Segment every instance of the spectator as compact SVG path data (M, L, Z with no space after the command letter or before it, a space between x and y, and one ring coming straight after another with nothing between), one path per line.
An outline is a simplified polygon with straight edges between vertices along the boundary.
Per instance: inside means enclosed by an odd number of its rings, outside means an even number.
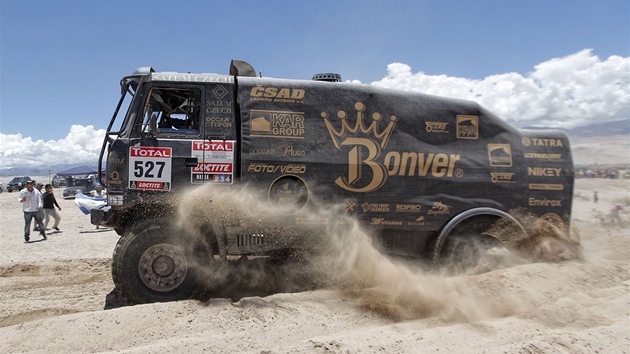
M35 183L35 181L32 182L35 184L35 188L40 192L41 199L42 197L43 199L43 193L42 190L43 184L38 182L39 183ZM44 218L44 214L42 209L40 209L40 217L43 221ZM33 229L33 231L40 231L40 229L38 225L36 224ZM42 202L43 202L43 200L42 198Z
M611 210L611 223L614 224L621 224L620 216L619 215L623 208L620 204L615 204Z
M100 184L96 184L95 189L91 191L92 198L93 197L98 198L102 198L106 197L106 192L102 187Z
M43 207L41 193L33 187L33 180L26 181L26 188L21 190L18 196L18 200L22 205L25 220L24 237L26 243L30 242L30 225L33 218L34 218L36 223L39 228L40 235L46 240L45 230L41 216L41 211Z
M53 192L53 188L51 184L46 184L45 188L45 192L43 195L43 208L45 221L44 222L44 227L47 229L49 221L51 216L54 218L55 222L52 228L57 231L61 231L58 227L61 219L60 215L54 207L56 206L60 212L61 208L57 202Z

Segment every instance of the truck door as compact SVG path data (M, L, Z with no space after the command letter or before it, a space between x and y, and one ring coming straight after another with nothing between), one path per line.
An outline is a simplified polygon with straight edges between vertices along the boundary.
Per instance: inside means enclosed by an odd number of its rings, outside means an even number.
M213 83L205 85L205 97L203 115L203 139L193 141L191 156L199 161L197 165L191 169L191 180L193 184L203 183L232 184L236 173L235 168L235 162L237 146L236 141L236 129L234 99L234 85L231 81L223 83Z
M151 85L142 110L142 120L141 131L136 140L130 147L129 156L129 189L133 190L156 191L168 191L191 185L191 166L196 166L197 162L192 156L191 149L192 142L202 140L203 126L203 119L202 105L204 98L204 85L191 85L159 82Z

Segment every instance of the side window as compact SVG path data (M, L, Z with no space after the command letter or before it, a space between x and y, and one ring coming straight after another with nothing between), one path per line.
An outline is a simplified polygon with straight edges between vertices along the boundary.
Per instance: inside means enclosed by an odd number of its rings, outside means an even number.
M142 128L142 132L149 132L151 122L154 118L157 125L157 133L161 135L199 135L199 129L201 90L197 88L175 88L153 87L145 105Z

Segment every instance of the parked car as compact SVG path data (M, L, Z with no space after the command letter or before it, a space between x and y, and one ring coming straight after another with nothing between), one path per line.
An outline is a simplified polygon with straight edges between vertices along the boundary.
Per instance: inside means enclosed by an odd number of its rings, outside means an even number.
M74 176L67 178L67 186L63 192L63 199L74 199L77 194L89 194L90 191L94 190L97 182L92 174L87 176L82 176L78 177Z
M63 177L57 174L52 178L51 183L54 188L58 188L61 186L67 186L67 181L66 177Z
M18 191L24 188L25 186L26 181L28 181L32 179L28 176L18 176L20 177L15 177L7 184L6 188L8 192L17 191Z

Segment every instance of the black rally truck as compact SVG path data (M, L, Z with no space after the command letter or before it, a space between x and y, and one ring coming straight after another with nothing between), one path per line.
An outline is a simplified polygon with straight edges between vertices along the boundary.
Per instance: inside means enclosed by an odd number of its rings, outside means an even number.
M121 80L122 96L108 127L99 162L105 159L106 170L99 173L108 189L108 205L92 210L91 223L115 228L120 237L113 256L112 273L117 288L133 303L179 300L190 297L198 288L192 264L212 266L229 256L262 255L279 256L313 245L299 231L307 225L331 223L335 217L312 220L312 207L334 205L337 211L358 221L385 251L397 255L455 261L472 241L497 242L486 232L497 220L512 227L514 237L523 237L525 230L514 213L525 213L569 233L574 173L568 138L563 132L519 130L474 102L342 82L337 74L315 75L312 80L291 80L258 77L249 63L233 60L229 75L156 72L151 68L141 68ZM240 224L217 217L208 219L192 238L174 222L179 194L192 187L211 183L221 189L237 188L245 184L259 191L270 219L282 220L283 229L265 230L258 224ZM118 117L118 129L112 129Z

